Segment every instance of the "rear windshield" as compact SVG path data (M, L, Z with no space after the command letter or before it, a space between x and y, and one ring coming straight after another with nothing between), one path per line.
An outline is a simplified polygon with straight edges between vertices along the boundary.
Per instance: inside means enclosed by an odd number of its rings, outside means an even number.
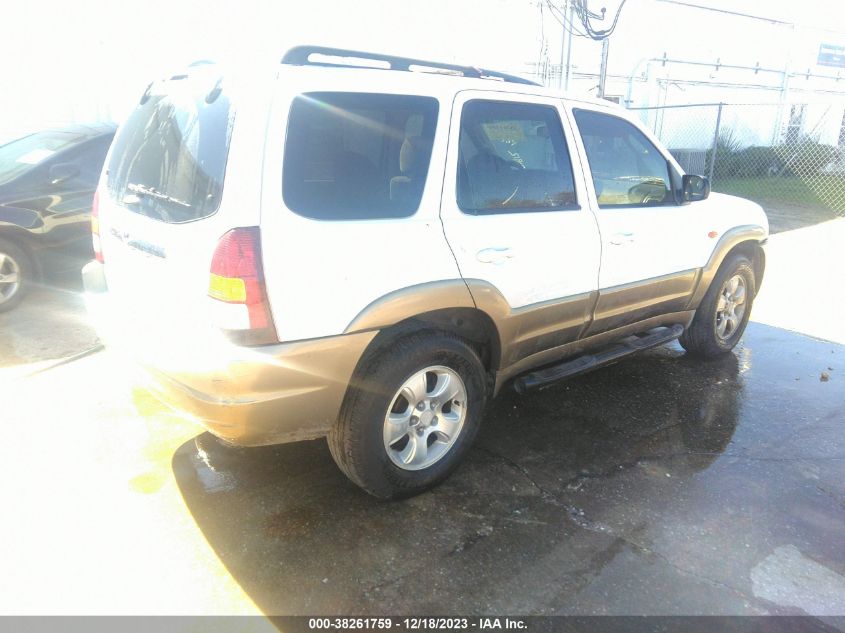
M112 198L131 211L170 223L186 222L206 217L214 213L219 206L234 114L227 95L212 83L189 80L172 80L165 83L161 94L146 95L116 135L108 168L107 186Z

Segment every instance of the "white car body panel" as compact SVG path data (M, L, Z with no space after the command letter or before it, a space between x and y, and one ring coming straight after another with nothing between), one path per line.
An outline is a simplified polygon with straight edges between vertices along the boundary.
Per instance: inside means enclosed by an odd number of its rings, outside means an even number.
M446 164L441 212L445 233L465 278L478 279L489 282L501 292L512 309L594 291L597 287L600 247L599 235L595 219L588 204L586 186L580 175L581 166L572 141L572 134L558 99L527 94L517 95L495 91L472 91L457 93L452 110L449 154ZM519 212L473 215L462 212L457 203L458 140L460 136L461 109L466 102L474 99L546 105L558 111L572 160L576 195L581 204L581 209L537 212ZM495 259L496 251L502 255Z
M599 208L584 144L579 134L574 134L588 191L589 204L597 219L601 234L601 268L598 287L605 289L699 268L706 264L720 237L730 228L745 224L755 224L768 229L767 219L761 207L752 202L722 194L712 194L707 200L681 205L606 208ZM680 174L684 173L681 167L653 134L620 107L567 100L566 110L572 126L577 129L573 109L589 110L618 117L630 122L647 137Z
M99 190L100 237L105 261L104 273L115 307L126 321L125 330L137 341L135 347L176 345L182 348L191 341L201 341L215 330L211 312L215 307L207 296L212 255L221 236L233 228L258 224L260 220L261 167L267 116L267 87L273 75L254 78L249 82L245 76L241 84L230 83L225 87L235 115L221 200L217 211L208 217L182 223L167 223L130 211L113 199L108 192L105 169L100 181ZM151 249L164 257L150 254ZM111 149L105 165L111 158Z
M187 339L201 341L214 327L213 306L207 295L211 258L221 236L235 227L260 226L266 288L276 330L281 342L340 335L367 306L391 293L425 283L464 278L481 279L494 285L514 309L704 266L724 231L747 223L767 227L764 211L752 202L718 194L690 205L612 210L598 208L584 148L571 114L571 107L592 108L628 118L652 140L656 139L620 108L595 101L576 101L541 87L416 73L282 66L276 76L247 74L223 84L236 112L220 208L209 217L181 224L168 224L130 212L108 197L104 173L100 185L100 230L108 288L128 319L125 331L155 341L181 344ZM313 91L410 94L437 98L440 104L430 166L420 207L412 217L380 220L321 221L303 217L286 208L282 194L284 141L290 105L294 96ZM471 216L461 212L456 203L457 148L449 149L449 138L458 139L461 105L472 97L552 105L558 110L569 147L580 210ZM479 250L506 248L513 254L500 264L478 261ZM167 255L163 259L129 246L129 242L149 244ZM635 233L631 244L610 244L617 234ZM658 142L657 147L680 172L680 167Z
M459 279L461 275L444 237L438 214L449 121L449 103L441 100L430 165L421 203L416 213L406 218L362 220L314 220L299 215L285 207L281 187L284 157L284 139L291 102L297 95L315 91L408 94L407 89L393 85L363 86L360 80L341 72L334 80L327 82L326 75L336 75L337 70L296 68L280 74L267 136L268 140L264 162L261 225L266 284L277 332L281 340L290 341L339 334L371 303L394 291L431 281ZM292 76L297 77L291 86L288 78Z

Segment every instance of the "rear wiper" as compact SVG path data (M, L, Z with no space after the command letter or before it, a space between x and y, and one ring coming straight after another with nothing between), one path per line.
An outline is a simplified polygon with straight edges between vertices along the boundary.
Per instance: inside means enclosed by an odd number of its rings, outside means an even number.
M187 208L191 208L191 204L178 199L158 191L150 187L133 183L129 183L126 188L137 195L141 195L159 200L177 204Z

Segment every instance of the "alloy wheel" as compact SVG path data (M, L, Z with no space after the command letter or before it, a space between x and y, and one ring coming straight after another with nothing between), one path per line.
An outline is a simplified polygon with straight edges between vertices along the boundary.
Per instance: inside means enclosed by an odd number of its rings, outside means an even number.
M419 470L429 467L444 457L453 446L462 430L467 412L467 393L463 380L454 370L443 366L432 366L419 371L407 379L394 396L384 420L383 437L385 450L393 463L403 470Z
M742 322L747 306L747 290L745 280L741 275L737 274L728 279L722 287L716 309L716 332L718 337L723 340L729 339L737 330Z
M20 288L21 284L21 271L20 266L16 260L7 254L0 252L0 304L4 303L12 299L16 295Z

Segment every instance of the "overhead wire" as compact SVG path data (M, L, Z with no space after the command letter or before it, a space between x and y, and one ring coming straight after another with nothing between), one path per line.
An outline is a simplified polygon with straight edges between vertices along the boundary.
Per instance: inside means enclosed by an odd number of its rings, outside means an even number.
M551 0L545 0L547 6L552 17L571 35L579 37L589 37L589 35L579 30L573 22L569 20L564 11L562 11L551 2Z
M575 12L578 17L580 22L587 34L591 39L599 41L608 38L614 32L626 0L621 0L613 20L609 28L605 29L595 29L592 24L592 19L599 19L603 20L605 17L605 11L603 8L601 15L589 10L586 5L586 0L573 0L573 5Z

